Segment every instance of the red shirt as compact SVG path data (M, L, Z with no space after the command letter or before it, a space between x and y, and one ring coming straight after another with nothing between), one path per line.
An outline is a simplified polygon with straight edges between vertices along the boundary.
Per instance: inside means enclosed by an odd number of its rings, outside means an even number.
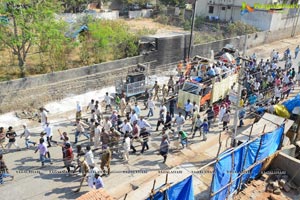
M68 148L67 150L66 148L66 158L67 160L71 160L73 157L73 152L72 148Z

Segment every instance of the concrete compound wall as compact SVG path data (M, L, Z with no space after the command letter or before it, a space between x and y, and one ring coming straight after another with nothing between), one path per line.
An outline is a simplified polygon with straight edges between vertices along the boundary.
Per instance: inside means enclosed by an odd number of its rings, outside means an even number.
M65 71L46 74L10 81L0 83L0 113L18 109L25 109L31 107L36 108L48 102L61 99L74 94L80 94L101 88L105 86L114 85L114 81L118 78L125 77L128 71L132 71L138 63L143 63L147 62L147 58L143 56L139 56L135 57L124 59L81 68L79 69L73 69ZM148 56L151 60L155 59Z
M92 16L93 18L100 19L114 20L119 19L119 12L118 10L114 10L110 12L91 13L65 13L58 15L58 19L59 18L67 22L75 22L79 21L83 18L87 16Z
M139 18L143 17L144 18L148 18L152 16L153 10L151 9L143 9L141 10L133 11L129 11L128 14L128 18L131 19Z
M114 85L114 80L127 75L127 72L135 68L138 63L151 63L150 65L153 73L160 69L162 65L173 63L186 58L189 44L189 34L175 33L173 34L165 34L150 36L155 39L157 45L156 50L140 56L90 66L42 75L34 76L16 80L4 82L0 82L0 113L2 113L18 109L26 109L29 107L33 107L37 108L42 105L50 101L57 100L73 95L85 93L85 92L102 88L110 85ZM210 57L211 51L217 52L227 44L232 44L242 51L246 36L240 36L232 38L204 44L196 45L192 48L192 55L198 55ZM285 38L290 37L290 31L275 31L271 32L267 31L247 35L247 47L249 48Z

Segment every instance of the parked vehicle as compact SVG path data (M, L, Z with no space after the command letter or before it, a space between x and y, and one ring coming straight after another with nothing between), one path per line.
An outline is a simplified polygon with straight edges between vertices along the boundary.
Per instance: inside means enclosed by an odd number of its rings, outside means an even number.
M146 2L143 6L143 8L148 9L154 9L154 5L148 2L147 4Z
M200 110L206 110L208 107L210 103L212 91L212 87L209 85L199 83L190 81L186 81L183 86L181 90L179 90L178 97L178 107L183 109L184 108L184 104L186 103L188 99L192 102L194 102L195 100L196 104L200 107Z
M140 5L138 4L129 4L128 7L130 11L142 10L140 9L142 9Z

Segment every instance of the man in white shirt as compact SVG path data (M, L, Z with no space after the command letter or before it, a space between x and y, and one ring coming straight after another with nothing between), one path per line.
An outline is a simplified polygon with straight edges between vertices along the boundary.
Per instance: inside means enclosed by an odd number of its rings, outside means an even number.
M148 105L149 111L147 117L150 117L150 114L152 118L153 115L155 114L153 114L155 109L155 105L151 98L149 98L148 101Z
M77 103L76 106L76 119L81 119L81 115L82 109L81 105L79 101L75 102Z
M95 129L94 144L94 149L98 149L100 145L100 140L101 130L103 128L99 125L100 124L96 122L95 125Z
M51 143L53 134L52 129L52 125L51 127L49 122L47 122L46 125L45 132L46 132L48 147L47 145L48 148L52 146Z
M92 170L95 166L94 156L90 146L88 144L86 147L86 151L85 156L84 156L87 163Z
M88 111L88 109L92 110L90 111L95 110L95 108L94 99L91 99L91 101L88 105L86 111Z
M260 87L260 83L257 81L255 81L254 84L254 91L257 92L258 92Z
M33 144L35 147L36 143L31 141L30 140L30 134L31 134L29 130L28 129L26 124L23 124L24 131L21 135L20 137L21 139L24 135L25 139L25 144L27 149L29 149L29 144Z
M194 111L198 113L199 111L199 107L196 103L194 100L192 110L196 110Z
M130 123L132 126L134 122L138 120L138 116L135 111L136 110L132 110L132 112L130 116Z
M120 125L121 130L124 135L126 132L131 133L133 129L131 125L130 124L126 118L123 123L123 124Z
M177 132L178 133L174 132L174 137L177 137L177 133L178 135L179 131L182 131L184 123L185 123L185 121L184 117L183 117L181 112L179 112L179 115L175 117L175 119L173 123L174 123L174 126L176 123L177 128Z
M126 100L124 96L121 98L120 105L120 113L121 117L123 117L125 112L126 104Z
M112 124L109 117L106 117L104 122L103 125L105 131L109 132L109 131L112 126Z
M141 128L139 129L143 129L150 128L151 130L151 125L145 120L143 116L141 116L137 123L137 125Z
M130 136L129 138L129 133L125 133L124 137L123 150L124 150L123 157L124 161L128 163L129 158L129 154L131 143Z
M185 114L185 121L189 115L189 118L191 118L191 114L193 107L193 106L190 101L189 99L188 99L184 106Z
M163 104L161 104L159 110L160 108L160 112L165 112L166 114L167 110L167 106L166 108L165 104L161 103Z
M106 104L106 108L105 109L107 113L108 107L111 111L112 110L111 103L111 99L112 99L114 98L107 93L109 92L106 92L106 94L104 98L104 100Z

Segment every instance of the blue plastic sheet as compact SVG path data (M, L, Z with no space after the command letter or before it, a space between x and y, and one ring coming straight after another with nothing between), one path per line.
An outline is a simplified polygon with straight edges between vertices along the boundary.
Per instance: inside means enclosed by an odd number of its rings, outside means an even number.
M219 161L215 165L215 172L213 175L213 180L211 185L212 193L217 193L211 199L215 200L224 199L227 197L239 188L239 186L246 182L250 178L256 178L260 172L262 164L257 165L251 169L249 169L254 163L262 160L268 157L276 152L280 145L282 138L284 130L284 126L280 126L274 131L263 135L255 140L250 142L246 142L242 144L238 147L233 150L229 150L219 155ZM231 181L233 181L229 187L224 187ZM237 177L244 172L244 174L238 178Z
M289 112L292 113L292 112L295 107L299 107L300 105L300 92L298 95L293 98L290 99L282 103L282 105L284 105Z
M202 82L202 78L200 77L198 77L194 79L193 80L199 83Z
M178 183L170 187L169 189L162 193L158 191L152 198L152 200L194 200L193 180L192 177L192 176L189 176L189 177ZM150 200L151 199L150 197L146 200Z

